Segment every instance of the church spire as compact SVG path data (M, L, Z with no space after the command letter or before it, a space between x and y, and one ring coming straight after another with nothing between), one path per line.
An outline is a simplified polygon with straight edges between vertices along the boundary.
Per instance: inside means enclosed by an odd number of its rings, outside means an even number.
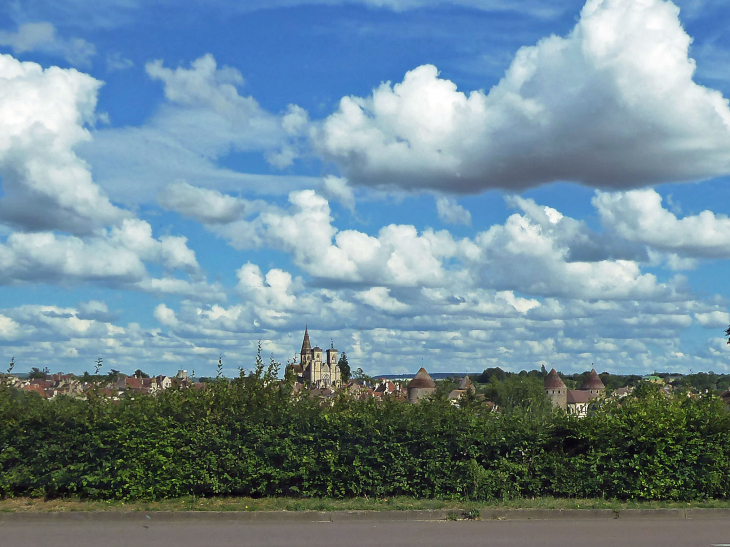
M302 345L301 354L303 354L311 352L311 345L307 325L305 325L305 332Z

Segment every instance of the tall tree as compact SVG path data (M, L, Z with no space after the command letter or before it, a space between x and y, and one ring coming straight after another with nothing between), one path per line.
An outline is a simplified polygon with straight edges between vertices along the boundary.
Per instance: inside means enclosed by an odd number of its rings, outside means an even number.
M351 369L348 362L347 357L345 352L343 352L338 362L338 365L340 369L341 377L343 382L348 382L351 376Z

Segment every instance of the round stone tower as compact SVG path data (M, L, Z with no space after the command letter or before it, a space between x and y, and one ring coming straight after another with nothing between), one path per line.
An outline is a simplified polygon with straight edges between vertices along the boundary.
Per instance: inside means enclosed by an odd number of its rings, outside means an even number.
M602 396L605 392L605 387L603 383L597 373L595 369L592 369L591 372L582 385L580 389L583 391L589 391L592 396L597 397Z
M435 383L425 369L422 366L407 387L408 401L411 403L416 403L421 399L436 392L436 385Z
M544 380L544 388L547 395L551 400L553 408L558 407L566 410L567 404L567 388L555 369L553 367Z

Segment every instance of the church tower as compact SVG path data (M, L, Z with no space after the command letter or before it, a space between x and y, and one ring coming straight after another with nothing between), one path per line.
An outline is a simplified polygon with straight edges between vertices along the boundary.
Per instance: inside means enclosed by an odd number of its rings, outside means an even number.
M305 324L305 332L304 336L301 350L300 355L300 363L304 371L312 361L312 349L308 332L308 328Z
M310 338L308 332L308 326L305 326L305 331L300 356L300 367L302 380L312 388L335 388L341 386L341 377L337 357L338 353L332 344L330 349L326 350L326 361L323 361L323 350L317 346L312 348Z

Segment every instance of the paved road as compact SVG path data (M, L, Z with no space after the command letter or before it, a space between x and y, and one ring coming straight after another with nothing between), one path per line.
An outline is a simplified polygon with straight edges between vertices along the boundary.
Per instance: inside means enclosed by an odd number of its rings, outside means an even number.
M482 521L450 522L441 521L419 522L274 522L140 522L0 522L0 547L132 547L212 547L255 546L388 547L393 546L416 547L443 546L526 546L563 547L567 546L710 547L714 545L730 546L730 520L720 519L694 520L670 520L640 519L627 521L608 519L584 520L563 519L559 520Z

